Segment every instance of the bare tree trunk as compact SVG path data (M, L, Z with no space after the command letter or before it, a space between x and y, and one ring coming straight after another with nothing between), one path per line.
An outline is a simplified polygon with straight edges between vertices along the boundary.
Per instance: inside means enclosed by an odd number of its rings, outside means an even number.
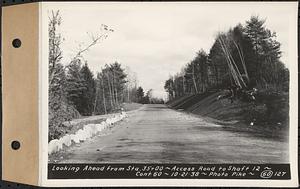
M115 93L114 82L114 78L112 78L111 83L112 97L114 105L114 109L115 108L117 104L116 105Z
M118 93L116 84L115 79L115 73L113 70L113 86L115 98L115 103L118 109L120 106L118 100Z
M107 114L106 103L105 94L105 90L104 86L103 79L101 79L102 86L103 98L103 102L105 114Z
M192 76L195 89L195 92L198 93L198 89L196 83L194 70L194 66L193 64L193 69Z
M111 87L110 79L107 73L106 76L108 80L109 94L110 92L110 100L111 106L114 110L113 99Z
M118 92L116 88L115 89L115 94L117 107L119 108L120 104L119 103L118 96Z
M130 93L130 87L128 83L127 92L127 96L128 94L127 99L129 103L130 101L130 97L129 99Z
M245 63L245 62L242 49L241 50L239 46L233 39L234 45L235 45L237 49L241 60L245 75L247 79L247 82L249 82L249 77Z
M183 95L185 95L185 84L184 79L185 81L184 76L182 76L183 86Z
M95 115L96 107L98 95L98 89L96 89L96 94L94 104L93 111L93 115Z
M215 72L216 85L218 86L219 84L219 80L218 69L215 63L213 63L213 65Z

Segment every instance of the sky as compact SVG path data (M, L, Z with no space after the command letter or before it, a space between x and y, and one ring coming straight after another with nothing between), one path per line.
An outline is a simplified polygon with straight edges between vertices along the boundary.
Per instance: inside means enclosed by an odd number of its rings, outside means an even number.
M79 45L87 44L91 41L87 33L99 33L102 23L115 30L109 37L93 47L82 55L95 75L105 65L116 61L122 64L123 68L129 67L131 71L136 73L138 80L138 84L143 87L145 91L152 89L154 96L159 97L166 98L166 93L164 90L164 82L172 75L178 72L190 61L194 58L196 54L201 48L208 52L213 43L218 32L224 32L240 23L245 24L246 20L250 19L251 15L257 15L266 20L266 27L272 31L277 32L277 40L281 43L282 57L281 59L288 68L289 62L288 54L291 25L291 16L295 15L295 3L251 2L237 3L239 2L223 3L218 2L210 3L197 2L181 3L145 3L140 2L132 3L97 3L93 2L85 3L46 3L46 9L48 12L52 10L60 10L62 18L62 23L59 31L61 32L64 39L61 47L63 51L63 57L62 62L65 64L69 63L71 58L78 52Z

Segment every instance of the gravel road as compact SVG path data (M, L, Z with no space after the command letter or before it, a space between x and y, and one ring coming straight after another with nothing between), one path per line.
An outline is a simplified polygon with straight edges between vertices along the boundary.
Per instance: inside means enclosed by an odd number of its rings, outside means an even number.
M204 119L182 112L173 110L164 105L144 105L138 110L129 112L129 117L119 123L109 131L77 145L72 146L61 153L58 162L61 163L288 163L288 143L268 138L257 136L251 133L229 131L223 127L210 122Z

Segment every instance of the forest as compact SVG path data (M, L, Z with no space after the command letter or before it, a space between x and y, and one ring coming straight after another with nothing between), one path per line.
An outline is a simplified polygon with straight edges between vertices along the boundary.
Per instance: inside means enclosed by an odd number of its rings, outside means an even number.
M266 26L266 19L262 19L257 16L252 16L244 25L239 24L225 32L219 32L216 36L213 44L207 53L201 49L191 61L186 64L179 72L171 76L165 82L164 88L168 94L168 107L189 113L213 119L218 123L232 127L236 130L242 130L248 132L252 132L275 138L283 138L288 136L289 120L289 71L281 60L282 53L280 49L281 45L277 40L276 33L269 30Z
M135 73L131 71L129 67L123 68L121 63L115 62L106 65L94 76L88 65L88 61L84 59L83 54L91 48L107 38L114 30L105 25L101 24L101 30L96 34L89 34L90 42L85 47L81 47L69 63L62 64L63 53L61 47L63 40L62 34L59 32L59 28L62 23L62 18L59 11L52 11L49 17L49 23L48 27L49 37L49 121L49 140L59 138L63 133L63 123L70 120L84 116L89 116L93 115L106 114L120 111L124 102L129 103L133 102L146 104L149 103L164 103L159 100L151 97L151 90L144 92L143 88L137 85L138 81Z
M192 95L200 95L212 91L218 91L225 90L229 88L239 88L245 91L253 90L254 88L261 93L268 91L279 93L288 93L289 89L289 71L280 59L282 53L280 49L280 44L276 39L276 33L269 30L265 25L266 20L262 19L257 16L252 16L244 25L239 24L225 32L218 32L213 44L208 53L201 49L192 60L185 65L177 74L171 76L165 82L164 88L168 94L169 102ZM94 74L89 67L88 60L84 59L84 54L92 48L108 38L115 30L106 25L102 24L100 30L96 33L88 33L89 41L79 48L69 62L63 62L64 53L61 48L64 38L59 30L62 23L62 18L59 11L52 11L49 15L49 23L48 27L49 41L49 140L59 138L63 133L63 124L67 121L85 116L89 116L107 114L122 111L123 103L139 103L143 104L154 103L165 103L162 99L158 99L153 97L151 89L146 91L140 86L138 86L138 80L136 74L127 67L124 68L120 62L114 61L110 63L106 63L104 67L99 67L98 72ZM270 102L266 111L269 116L273 101ZM277 118L281 116L275 114L269 118ZM279 121L287 119L285 114Z
M267 91L288 92L289 88L289 71L281 61L280 58L282 53L280 50L280 44L276 39L276 33L269 30L265 25L266 20L258 17L260 16L252 16L244 25L239 24L225 32L219 32L214 41L214 42L208 53L201 49L192 60L185 65L177 74L171 76L165 83L164 87L168 94L170 100L190 94L196 94L203 93L210 90L223 89L233 86L246 90L250 90L255 88L259 91Z

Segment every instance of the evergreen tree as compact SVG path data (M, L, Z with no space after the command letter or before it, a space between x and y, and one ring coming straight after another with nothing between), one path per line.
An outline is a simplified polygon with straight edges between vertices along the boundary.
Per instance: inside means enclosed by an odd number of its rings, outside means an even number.
M125 88L125 83L127 82L125 78L126 78L126 74L125 74L124 70L118 62L116 62L110 65L110 70L112 77L113 92L114 96L115 103L118 108L119 108L120 104L120 102L123 98L123 91Z
M255 82L265 88L269 84L273 84L277 83L276 78L277 77L274 72L278 72L277 69L281 67L279 59L281 57L280 44L276 39L276 33L274 32L272 33L269 29L265 28L265 20L259 19L259 16L252 16L249 21L246 22L245 32L253 44L253 48L255 52L255 59L256 75L255 77L257 82ZM272 69L272 71L269 70Z
M83 78L80 72L82 67L80 59L75 59L71 61L71 62L67 67L67 83L66 88L68 101L75 106L77 110L80 110L81 103L81 99L83 94L86 89Z
M164 89L168 92L169 100L173 100L171 99L175 98L175 94L173 93L175 93L174 88L174 82L172 77L171 77L167 80L166 81L164 87Z
M206 89L208 85L208 66L207 64L208 56L204 50L202 48L197 54L192 63L194 65L194 69L195 79L198 91L199 92L204 92Z
M137 100L140 104L143 100L144 94L144 91L142 87L138 87L136 94L137 98Z
M86 62L82 67L80 71L80 74L82 78L84 89L83 91L82 89L82 93L80 96L80 103L78 109L81 114L86 116L91 115L94 111L94 103L96 91L95 85L95 81L93 77L93 73L90 70Z
M179 74L176 74L174 77L174 85L175 97L179 97L184 95L185 93L184 94L185 90L185 86L184 86L185 84L184 77Z
M271 31L265 27L265 21L256 16L252 16L246 23L245 27L239 24L229 31L218 34L210 50L208 56L203 50L199 51L194 59L185 66L183 72L170 77L165 83L165 90L168 92L170 100L183 94L192 94L201 93L213 88L226 88L230 86L238 86L244 89L248 90L254 87L261 89L269 89L283 91L288 91L289 75L289 71L280 60L281 53L280 48L280 44L276 39L276 33ZM181 80L181 75L184 75Z

